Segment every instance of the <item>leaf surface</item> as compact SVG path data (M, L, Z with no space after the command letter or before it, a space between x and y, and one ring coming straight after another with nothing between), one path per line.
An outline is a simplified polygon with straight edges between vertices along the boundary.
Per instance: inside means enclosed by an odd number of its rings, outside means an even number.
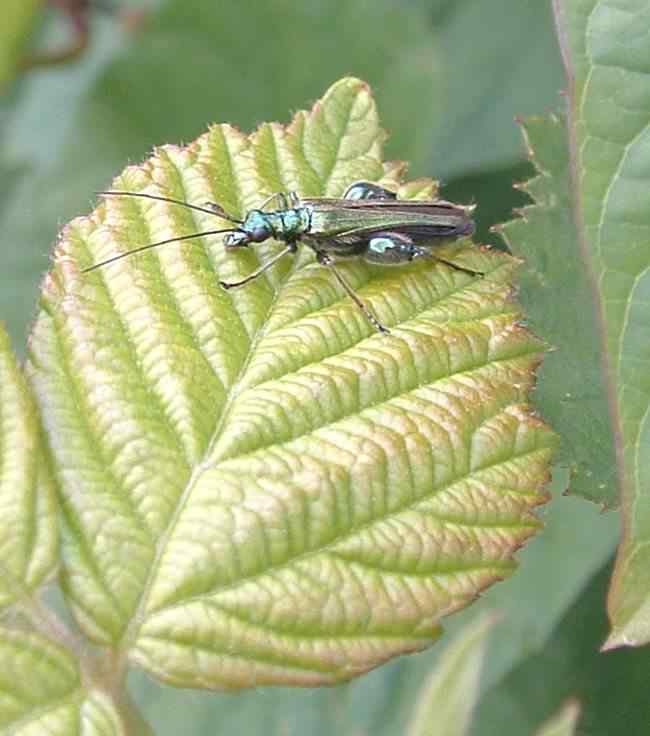
M624 518L624 534L619 553L608 604L613 629L607 646L644 643L650 640L648 602L650 559L649 555L650 519L647 500L650 489L650 417L650 326L648 300L650 285L650 132L650 86L650 50L646 41L650 20L650 9L644 1L614 2L607 0L555 0L554 6L564 60L569 81L568 112L571 181L576 214L577 236L592 283L597 316L601 325L601 343L615 458ZM593 482L611 485L598 472Z
M537 399L544 415L561 434L562 442L558 460L571 470L570 491L612 507L616 502L616 482L615 429L610 419L601 324L598 313L598 295L590 278L591 255L581 248L572 189L564 118L534 118L522 121L522 130L538 176L519 186L529 194L535 203L522 209L518 218L499 228L511 250L527 260L522 275L522 301L531 320L532 328L545 335L555 349L549 356L540 372Z
M470 602L483 588L513 571L513 552L540 527L531 510L547 499L543 491L556 438L531 410L527 399L544 346L521 325L522 315L512 296L513 258L460 243L437 252L486 274L478 279L434 261L396 269L374 269L355 261L340 266L361 296L391 329L391 336L377 335L359 310L305 249L244 289L223 292L216 281L240 279L278 250L271 242L241 254L226 253L220 236L162 247L84 275L79 268L139 245L225 225L217 216L136 198L108 197L91 216L73 221L64 231L42 293L42 310L32 333L29 362L64 491L64 558L66 595L85 632L165 681L182 686L238 688L262 684L326 684L348 679L397 654L423 649L438 636L440 618ZM436 189L425 181L400 184L403 166L382 161L383 134L367 87L356 79L343 79L309 113L299 112L289 127L262 125L251 138L226 125L216 126L185 149L166 145L143 165L127 169L113 186L202 203L212 200L239 217L272 192L294 190L304 196L337 196L356 179L380 180L406 197L430 198Z
M105 693L84 686L76 658L61 646L36 633L0 628L0 655L3 664L0 676L0 730L16 736L39 736L46 734L53 736L126 736L127 732L109 697Z
M4 327L0 323L0 611L12 606L31 607L32 596L54 571L58 561L57 547L58 541L55 498L52 478L42 448L38 417L31 393L14 356Z

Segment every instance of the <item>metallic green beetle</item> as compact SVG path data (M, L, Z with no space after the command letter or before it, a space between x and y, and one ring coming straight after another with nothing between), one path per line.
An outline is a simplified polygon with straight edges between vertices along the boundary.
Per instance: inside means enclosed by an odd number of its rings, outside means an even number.
M315 251L318 262L329 267L339 283L376 329L383 333L389 332L360 298L335 265L340 259L361 258L376 265L398 265L422 258L434 258L456 270L474 275L483 274L459 266L435 255L433 251L439 243L473 234L474 223L470 216L474 207L465 207L444 201L398 200L395 193L376 184L363 181L350 185L341 198L299 198L295 192L273 194L264 201L260 207L249 211L242 221L226 213L220 205L209 203L203 207L170 198L144 193L114 191L100 192L105 196L133 196L169 202L214 215L234 223L237 227L201 232L148 244L114 256L86 268L84 272L92 271L129 255L170 243L211 235L227 233L224 242L225 249L232 250L260 243L272 238L285 243L284 248L244 279L236 282L219 282L224 289L240 287L256 279L286 255L296 252L301 242ZM275 199L278 209L267 209Z

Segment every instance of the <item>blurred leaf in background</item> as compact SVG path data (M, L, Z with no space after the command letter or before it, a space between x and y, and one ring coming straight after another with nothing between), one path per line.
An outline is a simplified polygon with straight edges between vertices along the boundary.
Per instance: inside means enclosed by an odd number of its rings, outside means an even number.
M3 22L0 26L0 93L5 92L19 71L20 63L25 51L34 24L39 12L43 5L43 0L6 0L3 9Z
M524 156L521 139L514 123L515 117L527 116L555 110L559 102L559 92L565 84L555 34L550 3L533 0L493 0L486 4L474 0L439 0L432 8L432 17L445 67L445 84L433 131L431 166L436 175L446 180L480 172L504 169L517 164Z
M504 724L508 724L507 734L532 734L535 726L556 710L567 697L575 697L581 703L582 719L578 733L593 736L611 736L625 731L630 734L645 734L650 720L650 704L647 698L647 683L650 676L650 662L646 649L620 650L602 654L599 650L607 634L607 619L603 604L612 569L608 563L599 571L559 623L545 648L533 652L496 685L486 690L476 712L472 736L503 736Z

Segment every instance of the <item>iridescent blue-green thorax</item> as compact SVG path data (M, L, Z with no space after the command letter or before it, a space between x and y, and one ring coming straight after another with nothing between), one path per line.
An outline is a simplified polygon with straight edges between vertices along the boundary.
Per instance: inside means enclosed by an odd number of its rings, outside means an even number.
M279 240L288 241L298 240L304 234L308 233L311 227L312 207L298 207L266 213L258 210L249 211L241 228L252 235L252 240L257 241L255 234L266 230L266 237L273 237Z

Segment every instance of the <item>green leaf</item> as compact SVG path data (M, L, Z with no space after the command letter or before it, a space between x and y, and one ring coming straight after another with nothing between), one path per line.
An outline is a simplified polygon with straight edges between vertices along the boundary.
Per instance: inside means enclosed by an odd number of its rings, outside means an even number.
M594 295L589 273L592 263L589 255L580 249L574 214L564 120L557 117L529 119L521 123L531 158L539 175L521 186L536 203L520 210L521 216L499 229L511 250L527 260L522 275L521 298L534 330L545 336L557 350L548 356L540 375L536 394L542 414L560 432L562 439L559 461L571 469L570 491L610 506L616 501L616 461L612 426L609 419L608 392L601 347L602 327L593 303Z
M647 701L647 682L650 663L642 650L627 650L603 654L598 650L608 626L603 605L612 564L604 564L578 593L573 605L566 607L564 617L555 620L552 632L543 643L532 640L522 632L514 631L513 635L520 638L521 655L517 663L497 682L488 683L484 674L481 681L483 696L476 710L472 736L503 736L505 723L507 734L533 734L556 713L567 700L577 698L584 714L580 732L595 736L610 736L627 728L630 733L643 732L650 712ZM581 509L587 516L582 522L576 521L576 526L588 528L594 537L603 531L603 520L613 521L613 515L597 514L597 509L576 498L566 497L561 500ZM490 652L485 665L500 651L501 642L490 637ZM506 618L502 626L495 627L495 633L502 629L507 636L511 628ZM548 530L544 534L541 541L552 542L552 530ZM561 570L562 561L554 560L549 566ZM584 554L585 544L579 540L575 548ZM528 551L540 545L531 545L521 562L526 568ZM523 576L519 575L513 581L516 585Z
M60 733L75 733L67 725L78 720L79 706L78 697L79 678L75 663L64 650L36 633L6 628L7 624L24 626L26 622L44 623L46 619L39 598L42 587L54 573L58 562L57 512L53 482L42 444L39 419L30 390L13 354L4 328L0 323L0 498L2 502L0 517L0 609L5 627L0 627L0 731L15 734Z
M465 629L447 649L428 682L423 688L411 723L408 730L408 736L464 736L467 731L479 693L480 674L489 632L494 622L484 616Z
M560 712L546 722L537 732L537 736L574 736L575 731L580 714L580 708L577 702L570 701L562 708Z
M14 78L19 67L20 58L24 53L24 47L40 10L43 4L43 0L4 0L2 11L2 17L3 21L0 25L0 92L4 92L6 87Z
M69 603L87 635L164 680L181 686L238 688L266 683L312 685L347 680L395 655L428 647L438 634L438 619L470 602L486 586L512 572L514 551L540 527L531 509L547 500L543 490L556 440L526 402L544 346L521 326L522 314L512 299L513 258L460 243L438 252L487 274L479 279L435 262L382 271L354 261L340 267L392 333L377 335L362 314L306 251L243 289L225 293L216 281L240 279L278 251L273 242L241 254L227 253L219 237L165 246L84 275L79 268L142 244L221 226L216 216L137 198L108 197L91 216L73 221L63 233L42 292L42 307L30 343L29 373L38 394L64 496L64 584ZM229 125L216 126L187 148L163 147L144 165L127 169L114 187L161 194L197 203L212 201L239 215L278 190L337 197L355 179L373 179L398 188L403 167L381 161L383 135L367 86L353 78L335 84L310 113L298 112L290 126L264 125L249 139ZM433 185L422 180L401 185L401 196L432 197Z
M42 449L38 416L29 389L13 354L4 327L0 323L0 497L2 501L0 517L0 611L14 605L23 608L31 608L33 595L54 571L57 561L57 549L58 541L53 481Z
M428 8L440 6L439 11L433 10L436 36L440 46L440 61L443 71L443 87L439 92L439 110L432 127L433 137L431 168L442 179L504 167L522 160L525 155L515 121L516 116L539 114L557 105L558 93L564 83L550 5L546 2L513 2L509 0L491 0L488 6L469 0L421 0Z
M594 633L591 623L594 617L604 618L602 607L604 585L575 611L575 627L559 636L558 623L614 547L617 529L615 515L601 513L578 498L560 495L564 485L560 477L554 484L558 497L544 509L544 532L520 553L521 572L490 589L470 608L448 619L446 629L456 637L474 616L486 614L500 622L491 630L489 650L481 672L481 699L471 732L472 736L503 735L504 717L515 735L529 733L556 709L561 701L577 690L584 701L586 688L596 689L584 710L599 711L589 722L602 724L597 736L609 735L606 713L621 714L612 704L630 684L630 673L634 673L632 692L642 694L645 671L639 660L643 650L614 652L603 658L597 651L605 627ZM288 732L329 736L333 733L393 736L410 722L418 694L440 656L440 645L416 657L401 657L344 687L302 690L279 688L243 692L195 694L191 704L192 735L213 734L219 722L218 732L264 733L270 736L283 736ZM130 680L136 700L158 736L174 736L185 728L188 717L187 691L162 687L140 672L133 672ZM484 709L485 698L510 680L520 687L506 689L504 697L513 708L490 719L495 709L492 699ZM606 682L602 678L602 662L618 658L619 666L615 671L608 667ZM537 654L539 658L531 663L525 679L517 666ZM567 649L573 653L573 668L561 669ZM545 683L543 707L538 686L541 671ZM512 716L532 714L518 731L519 721ZM645 715L642 707L635 710L640 724ZM625 655L636 655L637 660L624 659ZM583 684L576 689L576 676ZM494 728L486 730L486 720Z
M646 41L650 22L650 7L638 0L616 3L594 0L555 1L554 5L563 55L569 80L568 113L571 177L576 214L576 239L586 259L586 270L593 284L604 349L611 423L616 452L618 477L625 518L624 533L608 602L613 629L608 646L645 643L650 640L650 618L647 613L650 584L650 517L647 512L650 470L650 324L648 302L650 283L650 170L647 164L650 148L650 99L649 90L650 50Z
M0 676L0 727L3 732L18 736L39 736L44 733L50 736L122 736L127 733L109 698L104 692L85 689L75 659L62 647L35 633L0 628L0 658L3 664Z
M37 634L0 628L0 649L3 666L0 678L0 689L2 693L2 704L0 708L0 727L5 728L12 724L29 719L31 713L40 720L35 711L42 709L50 709L50 715L55 721L68 721L70 716L76 709L76 698L80 685L80 677L75 663L64 650Z

